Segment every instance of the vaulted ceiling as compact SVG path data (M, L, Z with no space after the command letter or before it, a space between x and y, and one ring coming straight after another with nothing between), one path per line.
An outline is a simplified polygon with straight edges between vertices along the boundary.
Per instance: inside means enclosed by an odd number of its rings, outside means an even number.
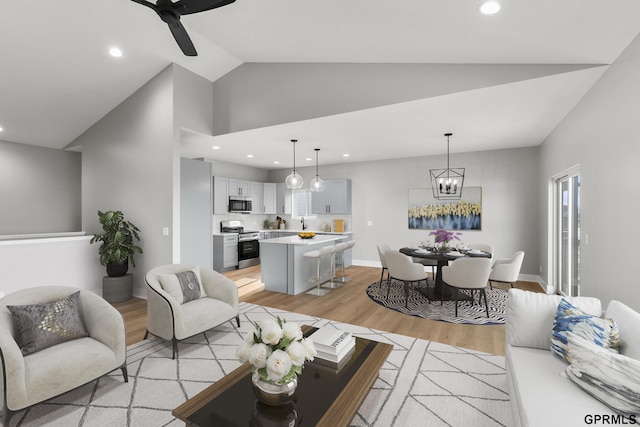
M621 0L598 2L590 0L541 0L533 2L501 0L502 11L489 17L478 13L478 1L403 0L392 2L377 0L238 0L229 6L181 18L199 53L196 58L182 55L165 24L149 9L128 0L66 0L62 2L14 2L2 8L10 13L0 30L0 140L62 149L171 62L215 82L244 63L473 64L495 65L498 78L490 85L456 85L456 76L443 76L442 84L452 86L446 93L432 93L418 99L390 99L386 105L364 105L358 110L343 111L338 102L322 115L268 124L247 122L243 129L223 135L202 135L184 130L184 154L193 157L210 157L262 167L287 167L291 157L289 139L295 138L323 148L322 164L343 162L342 153L349 152L349 162L442 153L446 149L442 133L450 130L456 134L452 152L539 145L640 32L640 2ZM503 64L519 64L549 68L535 77L524 73L522 79L501 79ZM121 58L112 58L106 51L116 44L124 53ZM213 144L222 147L216 154L208 151ZM557 65L574 65L561 71Z

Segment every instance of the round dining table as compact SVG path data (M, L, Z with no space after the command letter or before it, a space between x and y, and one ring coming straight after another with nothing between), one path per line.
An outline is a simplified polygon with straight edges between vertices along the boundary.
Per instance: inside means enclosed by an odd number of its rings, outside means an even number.
M443 282L442 277L442 267L447 266L450 261L465 257L476 257L491 258L491 254L483 251L467 251L463 250L459 251L455 250L446 253L442 253L437 251L420 248L414 248L404 247L398 250L404 254L410 257L437 261L437 265L434 289L429 288L419 287L416 289L432 300L449 300L453 298L453 294L452 289Z

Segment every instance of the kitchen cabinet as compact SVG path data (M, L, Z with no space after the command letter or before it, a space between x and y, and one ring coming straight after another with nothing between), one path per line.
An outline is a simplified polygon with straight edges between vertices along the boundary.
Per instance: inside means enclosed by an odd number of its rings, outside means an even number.
M292 193L290 189L287 189L284 183L277 183L277 214L291 214L292 210Z
M277 183L263 183L263 214L277 214Z
M312 192L312 198L311 209L313 214L351 214L351 179L339 179L337 180L325 180L325 190L322 192Z
M263 202L263 183L259 182L249 182L249 190L248 194L251 198L252 203L252 207L251 214L262 214L264 209Z
M228 196L250 196L250 183L247 181L230 178L228 181Z
M228 214L228 187L229 179L225 177L219 177L217 176L213 178L213 214Z
M238 234L229 234L227 235L213 235L213 269L219 272L235 269L238 265Z

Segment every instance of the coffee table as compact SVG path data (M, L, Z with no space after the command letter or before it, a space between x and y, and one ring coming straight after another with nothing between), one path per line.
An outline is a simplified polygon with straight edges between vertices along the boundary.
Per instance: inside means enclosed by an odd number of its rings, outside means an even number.
M250 365L246 363L173 410L173 415L188 425L204 427L209 426L239 426L262 425L264 421L276 426L281 421L284 425L325 426L329 427L348 426L356 414L377 377L393 346L388 344L356 337L356 348L349 361L338 370L313 362L306 363L296 389L294 403L282 408L269 407L257 401L252 390ZM305 337L310 335L318 329L304 324L302 328Z

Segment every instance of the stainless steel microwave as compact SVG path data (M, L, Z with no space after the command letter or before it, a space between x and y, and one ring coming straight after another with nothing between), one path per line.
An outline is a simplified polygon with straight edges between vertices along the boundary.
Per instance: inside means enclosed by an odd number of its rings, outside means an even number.
M250 213L252 210L252 202L249 197L237 196L230 196L229 201L228 212L245 213Z

